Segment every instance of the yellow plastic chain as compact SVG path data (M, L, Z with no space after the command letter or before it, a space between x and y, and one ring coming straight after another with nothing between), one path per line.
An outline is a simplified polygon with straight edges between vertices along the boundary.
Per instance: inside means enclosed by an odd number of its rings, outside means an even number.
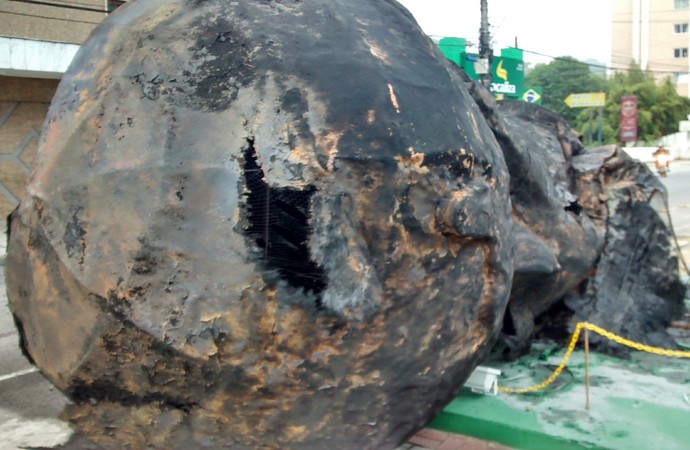
M686 351L670 350L646 345L629 340L606 330L596 325L586 322L580 322L576 326L566 351L559 365L545 381L536 385L522 388L498 387L499 392L519 394L541 390L551 384L560 374L565 367L572 354L577 342L582 329L586 329L594 332L606 338L619 344L633 348L637 350L664 356L683 358L690 358L690 351Z

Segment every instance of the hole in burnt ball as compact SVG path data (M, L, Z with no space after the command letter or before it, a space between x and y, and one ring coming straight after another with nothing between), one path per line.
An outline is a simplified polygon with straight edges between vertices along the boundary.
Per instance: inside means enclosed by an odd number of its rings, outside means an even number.
M579 216L583 208L579 203L577 200L569 203L570 204L563 209L566 211L571 212Z
M516 328L514 323L513 318L509 310L506 310L502 326L502 333L512 336L516 334Z
M263 172L258 163L253 140L248 140L245 154L244 175L248 193L246 197L247 216L249 225L246 231L248 237L252 239L261 250L261 259L266 270L274 270L291 286L313 292L317 297L326 287L324 270L312 261L307 245L310 228L308 222L310 212L311 198L316 190L312 187L302 190L287 188L273 188L263 181ZM317 298L317 307L321 307L321 301Z

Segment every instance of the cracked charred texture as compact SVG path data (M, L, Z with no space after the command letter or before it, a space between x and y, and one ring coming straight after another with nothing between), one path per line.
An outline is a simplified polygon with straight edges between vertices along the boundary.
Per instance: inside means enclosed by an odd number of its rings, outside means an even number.
M588 279L583 292L575 292L567 298L566 305L574 311L571 327L577 321L591 321L615 333L623 335L635 341L654 346L673 349L677 346L666 330L672 321L682 316L687 288L680 279L677 258L674 254L670 231L658 211L662 211L666 202L666 189L646 166L618 152L608 152L609 158L617 160L617 170L611 171L603 182L608 216L605 245L593 275ZM616 354L626 354L628 349L595 336L592 343L600 350Z
M577 321L587 320L635 340L669 348L673 343L666 331L671 319L681 312L685 288L679 279L677 263L670 244L670 233L650 202L665 195L664 188L643 164L630 159L616 146L606 146L584 151L575 131L571 129L554 113L534 105L511 101L496 105L483 87L466 81L501 146L511 174L511 195L516 246L515 273L500 343L495 347L495 356L514 358L527 349L536 330L535 324L552 328L572 329ZM572 311L571 324L549 315L549 310L564 301ZM622 352L621 348L595 337L594 341L604 350Z
M8 257L8 289L12 309L22 327L26 350L47 377L76 401L67 414L78 430L73 447L169 449L266 448L295 449L349 448L390 450L427 422L458 390L497 337L512 281L513 261L508 172L500 149L456 72L398 3L383 0L272 2L153 0L129 3L108 18L85 43L55 95L26 198L13 218ZM349 49L335 59L333 45Z
M605 224L600 217L589 217L580 202L589 201L583 193L601 190L594 178L579 177L572 161L584 151L576 133L556 114L538 106L513 102L494 103L481 86L471 84L470 89L501 146L511 174L511 197L516 248L515 273L502 336L502 345L496 346L496 352L513 359L529 348L534 332L535 320L584 281L595 264L604 245ZM590 203L585 203L588 214L592 209Z

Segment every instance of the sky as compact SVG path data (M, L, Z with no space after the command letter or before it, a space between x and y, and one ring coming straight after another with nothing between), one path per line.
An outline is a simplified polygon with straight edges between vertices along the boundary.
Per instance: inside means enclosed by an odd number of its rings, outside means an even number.
M529 63L548 63L552 59L531 53L538 53L554 57L561 56L571 56L580 60L596 60L606 65L610 64L612 0L487 0L492 46L495 54L499 54L502 47L514 47L517 38L517 46L529 52L524 52L524 60ZM481 15L480 10L481 0L397 0L411 12L425 33L433 37L463 37L476 45L478 41Z

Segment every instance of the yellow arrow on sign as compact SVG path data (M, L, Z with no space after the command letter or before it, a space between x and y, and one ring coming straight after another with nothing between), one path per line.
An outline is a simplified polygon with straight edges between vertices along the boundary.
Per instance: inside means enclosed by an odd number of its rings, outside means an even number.
M597 93L583 93L575 94L571 93L564 101L570 108L587 107L597 107L605 105L606 97L606 93L602 92Z

